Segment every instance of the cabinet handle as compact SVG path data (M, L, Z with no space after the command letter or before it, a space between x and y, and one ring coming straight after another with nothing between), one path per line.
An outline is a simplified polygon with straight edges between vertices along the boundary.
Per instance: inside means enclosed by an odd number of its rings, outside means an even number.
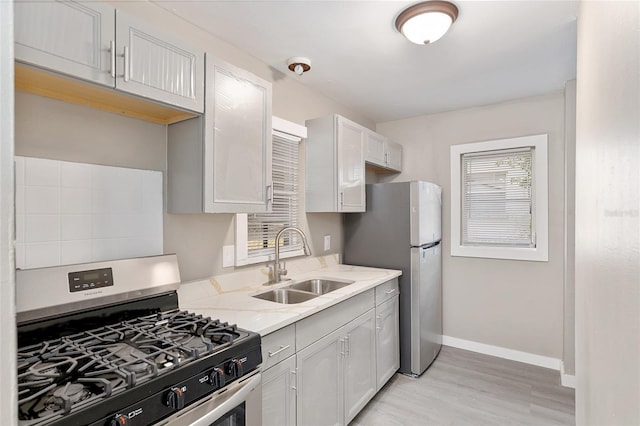
M125 82L128 82L130 77L129 74L129 47L125 45L124 50L124 69L123 78Z
M384 154L384 160L385 164L389 164L389 154L390 153L386 152Z
M292 376L292 380L296 381L296 371L292 370L291 369L290 373ZM290 386L290 389L293 390L297 390L297 387L295 386Z
M115 79L116 77L116 56L115 43L112 39L110 42L110 73L111 77Z
M284 346L280 345L280 348L274 352L268 352L268 357L272 357L277 355L285 350L290 348L290 345L288 345Z
M344 193L342 192L340 192L340 205L342 206L344 203Z
M341 349L340 355L343 356L345 356L345 341L344 339L340 339Z
M346 354L348 357L350 353L350 345L349 338L347 335L345 338L345 342Z
M385 295L386 294L388 295L393 293L397 291L396 290L395 288L393 289L392 289L385 291Z
M267 207L272 204L273 198L273 185L272 183L269 185L267 185L266 190L267 203Z

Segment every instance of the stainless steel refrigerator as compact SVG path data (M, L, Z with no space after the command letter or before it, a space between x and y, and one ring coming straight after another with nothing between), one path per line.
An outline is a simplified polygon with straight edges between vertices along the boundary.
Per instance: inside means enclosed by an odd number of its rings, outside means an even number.
M437 356L441 347L442 336L441 188L429 182L411 181L374 184L366 185L366 212L344 214L344 263L349 264L403 270L400 279L400 372L416 376L422 374Z

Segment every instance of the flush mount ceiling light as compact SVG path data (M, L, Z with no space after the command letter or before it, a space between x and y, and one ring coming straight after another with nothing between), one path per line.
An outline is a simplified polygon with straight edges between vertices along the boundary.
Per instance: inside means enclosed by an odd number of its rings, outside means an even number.
M288 59L287 64L289 70L297 74L297 75L301 75L305 72L309 71L311 68L311 64L309 59L305 57L293 57Z
M445 1L426 1L409 7L400 13L395 22L396 28L410 41L417 44L427 44L435 42L445 34L456 19L458 15L458 8L452 3Z

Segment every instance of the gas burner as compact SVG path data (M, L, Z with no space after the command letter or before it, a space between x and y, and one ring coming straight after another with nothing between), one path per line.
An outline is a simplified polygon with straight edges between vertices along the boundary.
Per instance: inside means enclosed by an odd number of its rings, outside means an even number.
M141 374L153 372L155 367L147 358L148 357L146 353L127 343L123 342L119 342L109 346L105 349L108 353L105 357L106 361L119 366L125 370L137 374Z
M157 365L167 368L172 368L181 364L185 361L180 351L174 350L170 350L168 351L164 351L156 356L154 360Z
M52 396L55 400L54 404L65 407L65 411L69 411L66 408L68 406L70 410L71 404L73 404L85 400L91 396L92 392L84 385L80 383L69 383L54 390ZM58 401L63 401L61 405Z

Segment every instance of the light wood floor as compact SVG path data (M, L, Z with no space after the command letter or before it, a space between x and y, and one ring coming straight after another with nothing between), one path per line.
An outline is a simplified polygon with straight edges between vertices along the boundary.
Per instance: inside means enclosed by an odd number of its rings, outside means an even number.
M443 346L439 356L420 378L411 378L397 373L352 422L351 426L440 425L575 425L574 400L575 390L560 386L560 375L557 371Z

